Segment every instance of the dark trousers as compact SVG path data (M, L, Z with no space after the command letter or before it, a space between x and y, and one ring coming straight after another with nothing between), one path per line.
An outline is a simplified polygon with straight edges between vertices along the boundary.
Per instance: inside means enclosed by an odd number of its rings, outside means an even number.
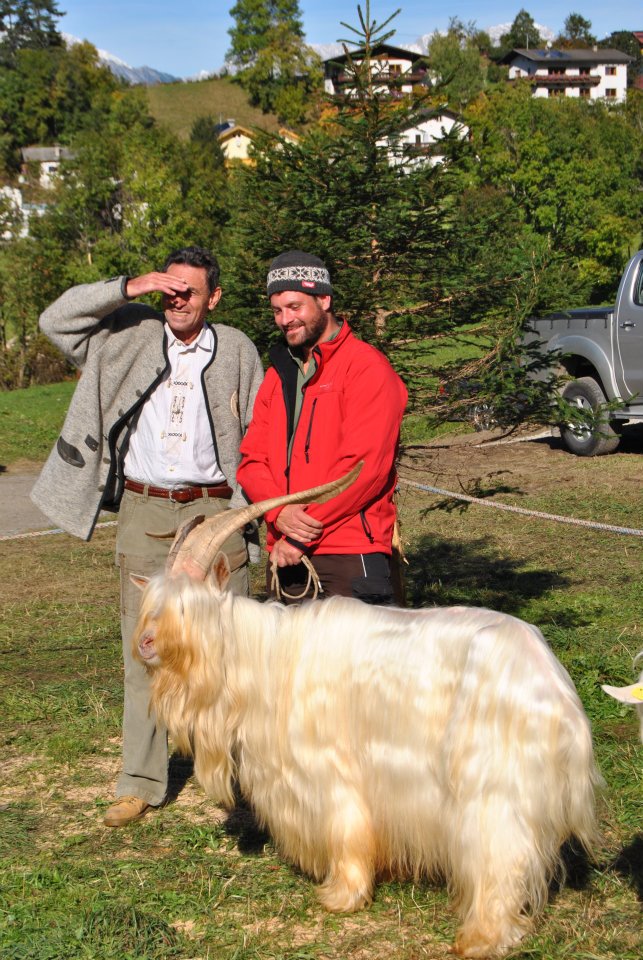
M384 553L362 554L314 555L309 558L319 577L323 590L319 596L323 598L337 595L357 598L369 604L388 605L395 605L391 574L391 558ZM312 585L305 589L309 579L306 567L301 563L294 566L279 568L279 581L281 590L292 595L292 599L282 595L281 599L284 604L291 604L313 597ZM274 600L275 594L272 590L272 569L268 560L266 575L266 583L269 596Z

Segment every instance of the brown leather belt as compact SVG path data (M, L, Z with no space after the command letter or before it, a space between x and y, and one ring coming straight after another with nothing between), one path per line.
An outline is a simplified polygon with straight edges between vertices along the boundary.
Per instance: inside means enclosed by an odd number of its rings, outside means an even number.
M230 499L233 491L228 484L222 484L215 486L185 486L173 488L166 488L153 486L132 480L125 479L125 489L140 494L146 494L151 497L167 499L171 502L187 503L206 497L225 499Z

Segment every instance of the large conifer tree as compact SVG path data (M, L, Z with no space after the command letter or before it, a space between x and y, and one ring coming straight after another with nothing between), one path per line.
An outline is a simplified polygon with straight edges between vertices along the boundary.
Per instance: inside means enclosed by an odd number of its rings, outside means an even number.
M0 61L5 64L13 63L17 51L23 49L45 49L63 46L63 39L57 28L57 20L62 15L58 8L56 0L0 0Z

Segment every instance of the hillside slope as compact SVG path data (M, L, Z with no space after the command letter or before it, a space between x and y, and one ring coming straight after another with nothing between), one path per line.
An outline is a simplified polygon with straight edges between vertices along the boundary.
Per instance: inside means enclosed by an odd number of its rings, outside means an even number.
M263 113L249 104L247 95L241 87L228 78L214 78L202 81L156 85L146 88L150 111L157 121L182 139L188 139L194 121L198 116L210 115L218 122L233 118L238 125L250 128L257 127L275 133L280 124L275 116Z

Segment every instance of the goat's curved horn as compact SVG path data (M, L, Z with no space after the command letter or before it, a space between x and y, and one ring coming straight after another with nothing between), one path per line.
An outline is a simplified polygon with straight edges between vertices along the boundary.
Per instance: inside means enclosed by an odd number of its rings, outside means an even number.
M200 514L183 522L179 527L176 534L166 562L166 572L171 573L175 561L182 546L190 533L205 520L205 515Z
M216 555L225 541L234 532L272 509L292 503L323 503L345 490L355 481L364 463L360 461L348 474L328 483L303 491L284 495L234 509L228 509L207 520L197 528L190 530L178 545L177 541L183 528L179 529L171 551L172 565L167 568L168 573L174 577L186 573L194 579L205 579Z
M205 514L200 514L185 521L177 527L179 528L172 531L162 533L146 531L146 536L155 539L172 539L173 543L170 549L166 562L166 572L171 572L174 562L180 548L190 532L205 520Z

